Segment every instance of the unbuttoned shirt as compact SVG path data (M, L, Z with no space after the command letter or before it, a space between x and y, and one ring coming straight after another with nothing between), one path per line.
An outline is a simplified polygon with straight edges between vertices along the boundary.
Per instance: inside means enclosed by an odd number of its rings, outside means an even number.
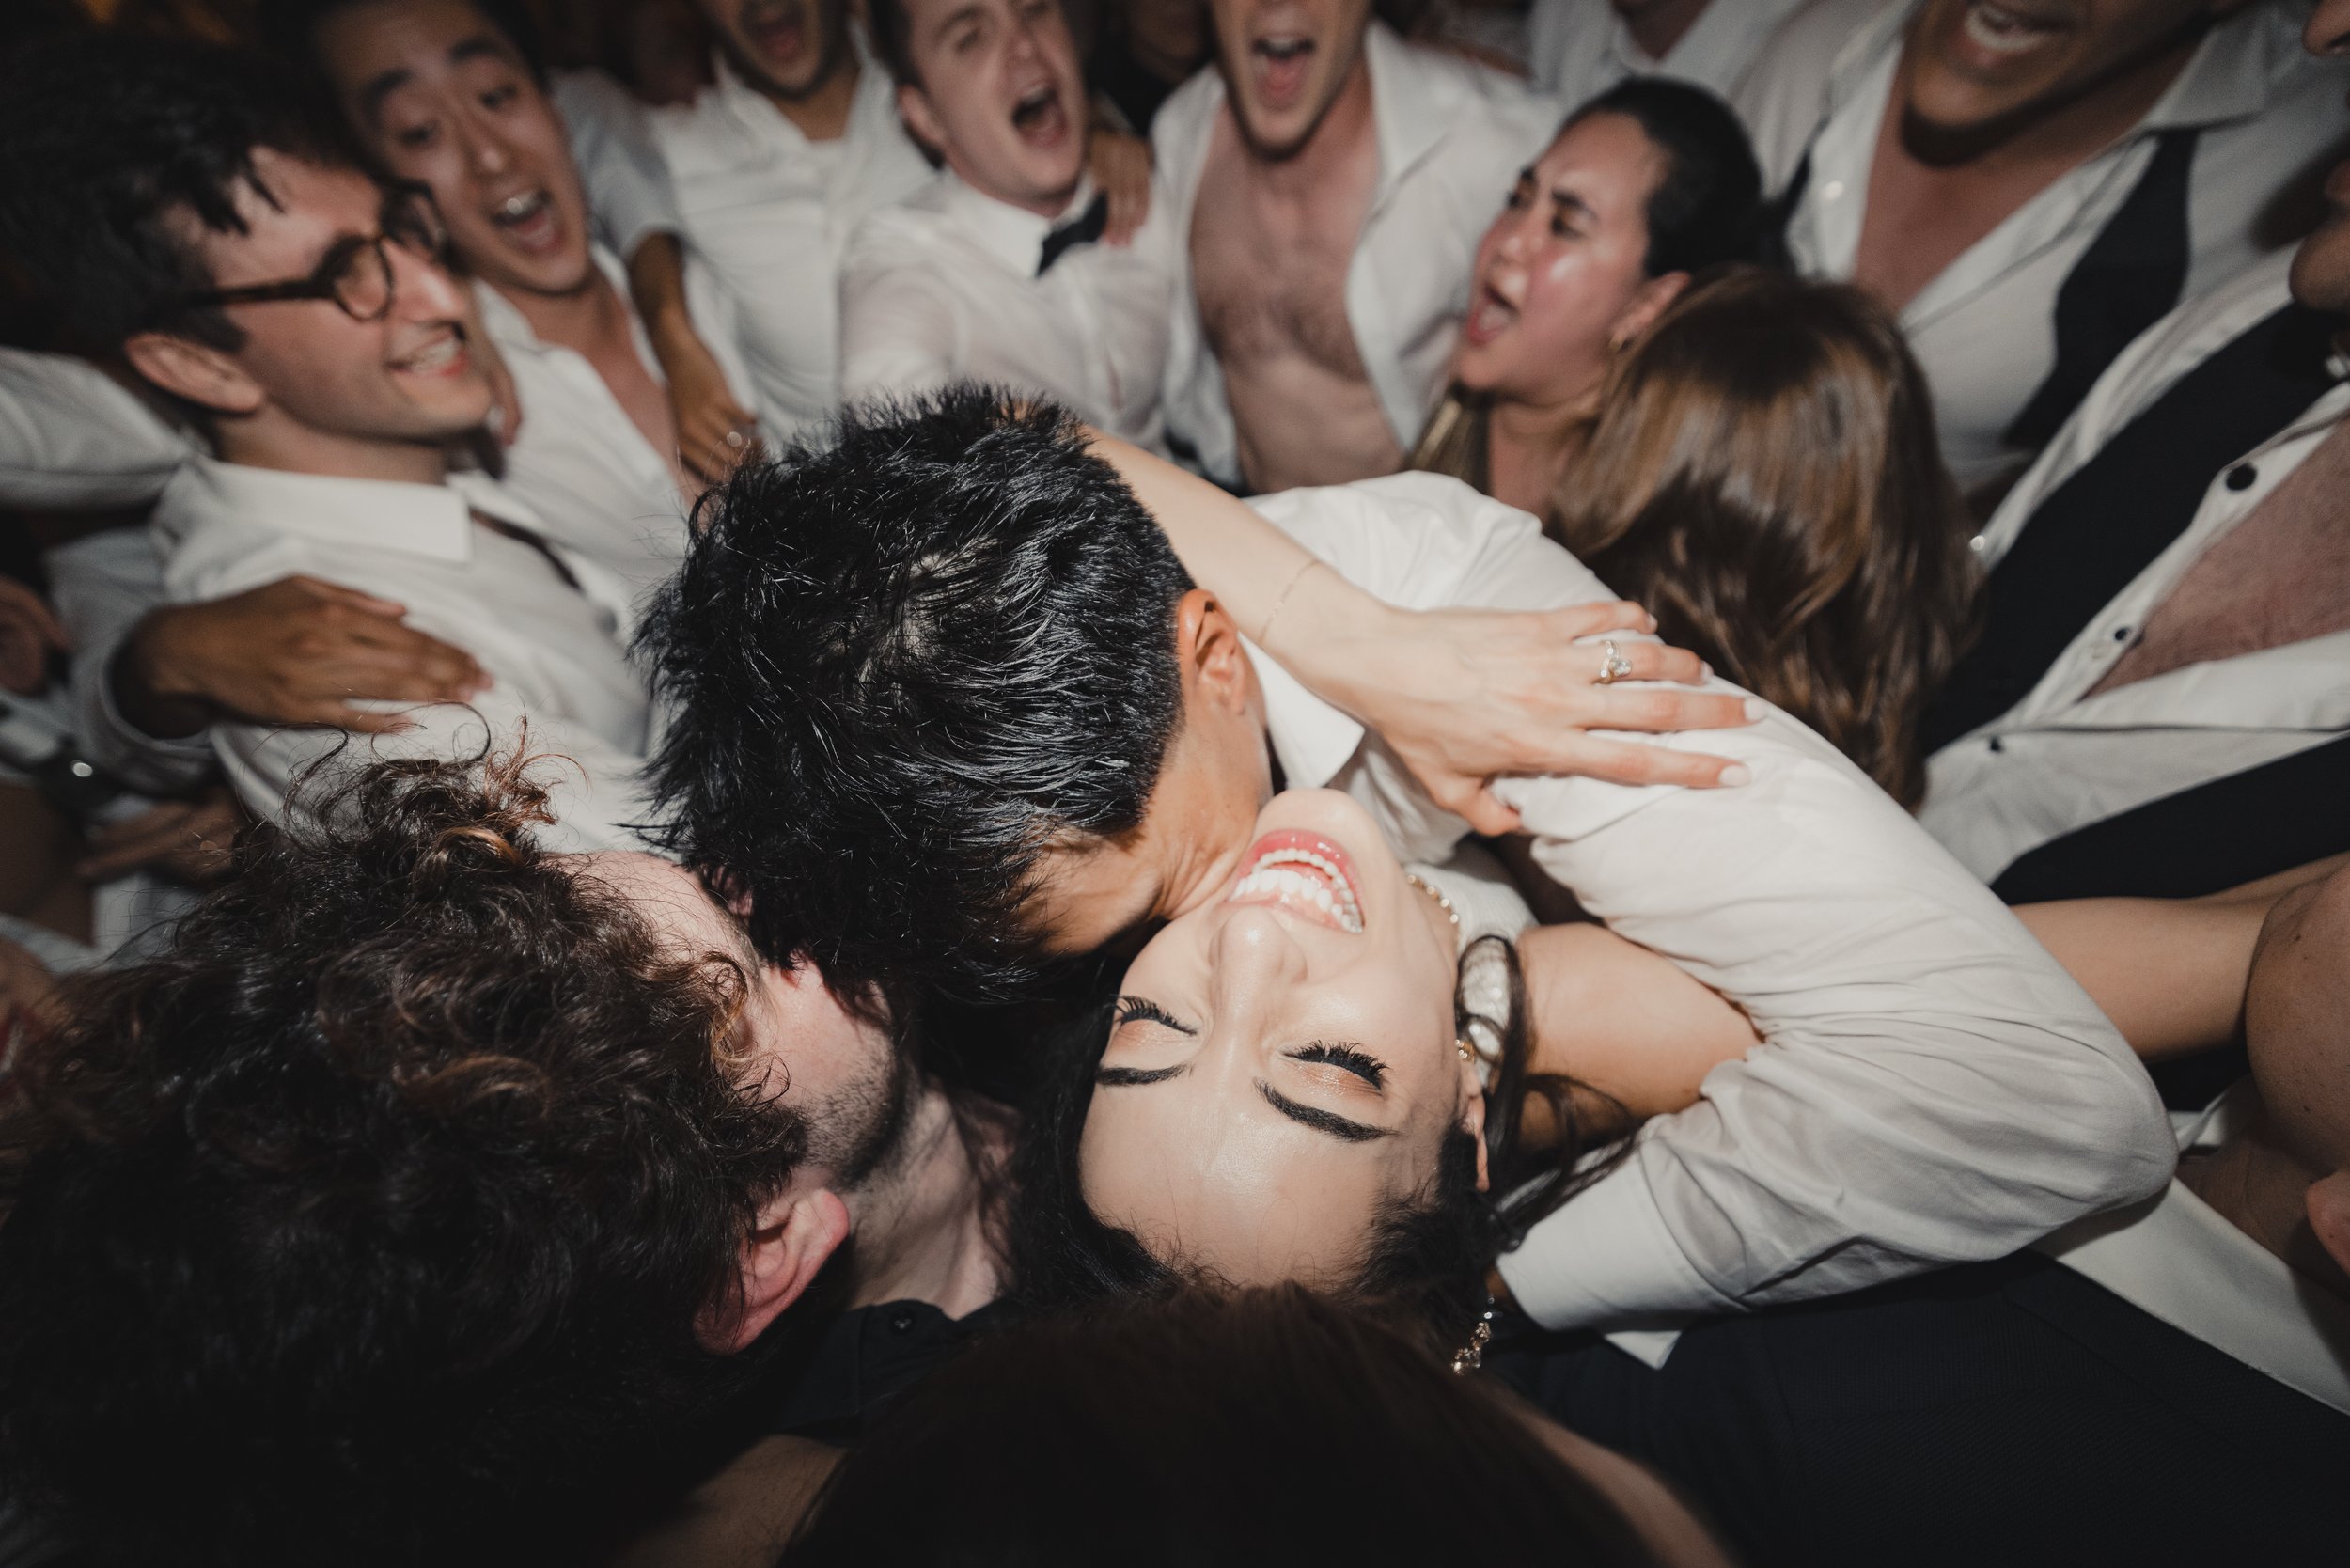
M845 133L836 141L811 141L764 96L743 81L721 55L715 62L716 82L690 105L649 112L691 247L707 262L734 309L740 344L755 389L763 434L771 444L781 444L830 419L838 405L839 266L851 237L869 213L913 193L932 178L931 167L901 125L888 74L870 59L863 61Z
M166 592L174 602L206 602L302 573L403 604L409 624L472 653L493 683L469 705L365 704L379 711L406 713L414 728L372 738L328 729L276 729L231 721L213 725L209 737L238 796L259 816L281 816L290 790L308 765L337 753L356 764L377 755L464 759L526 740L529 752L550 758L540 769L558 819L549 841L565 851L640 846L629 826L650 817L637 775L650 738L651 704L618 635L631 603L620 578L546 537L538 519L492 481L462 474L436 485L309 476L197 459L165 487L152 524L164 557Z
M2350 1415L2350 1306L2322 1285L2306 1278L2173 1179L2159 1195L2126 1208L2073 1224L2038 1245L2037 1249L2152 1316L2343 1415ZM2183 1154L2218 1147L2257 1106L2257 1094L2247 1078L2201 1115L2179 1117L2177 1147Z
M1080 216L1096 194L1086 180L1062 213L1049 219L979 192L949 171L914 195L868 217L853 241L841 271L842 390L844 399L926 391L959 379L980 380L1050 397L1094 425L1152 450L1164 450L1160 406L1174 286L1167 261L1166 217L1155 211L1132 245L1094 242L1073 245L1040 275L1039 266L1047 232Z
M1499 1264L1520 1306L1546 1327L1654 1328L1697 1314L1833 1294L1953 1262L2003 1257L2074 1219L2158 1192L2174 1163L2170 1127L2143 1067L2092 1002L2005 907L1835 748L1775 708L1757 726L1640 738L1675 749L1730 757L1752 769L1752 782L1735 789L1633 788L1576 777L1502 780L1496 791L1521 813L1539 864L1615 932L1670 959L1742 1009L1762 1038L1745 1058L1715 1067L1693 1106L1645 1123L1623 1162L1543 1221ZM1412 608L1474 604L1527 611L1613 599L1610 589L1542 533L1537 520L1440 476L1409 475L1261 498L1258 510L1374 596ZM1290 786L1344 788L1374 813L1404 859L1439 862L1468 826L1434 804L1380 740L1259 656L1270 735Z
M534 515L548 539L588 557L621 576L637 604L676 572L688 543L687 498L670 467L624 410L596 369L575 350L540 340L520 311L488 284L475 284L480 319L513 376L522 416L518 438L504 453L504 488ZM661 368L628 296L624 275L615 256L599 245L593 255L627 310L636 354L657 383ZM731 343L731 321L696 321L738 397L748 397L747 378ZM689 279L700 269L698 259L688 258Z
M2072 270L2145 176L2165 132L2199 130L2187 182L2187 271L2181 302L2217 286L2298 237L2271 212L2287 187L2310 179L2350 126L2350 69L2307 55L2298 39L2307 9L2261 0L2212 28L2174 82L2129 133L2057 179L1951 262L1904 308L1901 321L1932 386L1944 454L1964 487L2012 477L2034 453L2010 445L2006 435L2056 365L2055 302ZM1799 272L1844 279L1854 273L1876 150L1915 0L1818 0L1782 27L1747 79L1738 105L1753 133L1769 190L1784 190L1809 156L1809 175L1788 223L1788 244Z
M2003 714L1943 746L1929 759L1927 793L1919 820L1969 869L1988 882L2038 846L2157 799L2295 754L2350 732L2350 631L2189 665L2092 695L2159 606L2207 552L2253 512L2350 414L2350 387L2338 380L2291 423L2208 478L2200 508L2186 529L2086 624L2028 695ZM2124 352L1996 512L1976 544L1987 565L2013 547L2042 505L2179 380L2289 303L2289 254L2264 260L2221 290L2182 306Z
M1641 48L1610 0L1534 0L1528 22L1528 55L1535 83L1571 110L1631 76L1662 76L1694 84L1727 99L1734 93L1776 29L1804 0L1712 0L1662 59L1651 56Z
M1364 41L1380 164L1378 181L1347 272L1344 307L1358 353L1400 450L1411 451L1444 385L1471 287L1476 250L1520 170L1542 152L1563 118L1559 104L1493 70L1407 43L1381 23L1371 23ZM1167 432L1208 475L1230 485L1240 478L1236 437L1220 366L1206 339L1190 271L1190 240L1198 192L1227 87L1213 65L1180 88L1160 110L1152 131L1158 176L1152 203L1168 220L1167 253L1176 285L1166 395Z

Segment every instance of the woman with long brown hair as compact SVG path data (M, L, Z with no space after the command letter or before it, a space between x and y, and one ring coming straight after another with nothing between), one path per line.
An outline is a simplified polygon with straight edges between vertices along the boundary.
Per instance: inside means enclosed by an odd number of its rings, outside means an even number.
M1977 583L1965 505L1938 453L1928 388L1893 320L1858 290L1740 267L1700 281L1611 367L1580 454L1563 476L1547 526L1617 591L1648 606L1668 640L1698 651L1728 678L1805 721L1905 806L1916 807L1925 783L1916 731L1920 710L1966 644Z

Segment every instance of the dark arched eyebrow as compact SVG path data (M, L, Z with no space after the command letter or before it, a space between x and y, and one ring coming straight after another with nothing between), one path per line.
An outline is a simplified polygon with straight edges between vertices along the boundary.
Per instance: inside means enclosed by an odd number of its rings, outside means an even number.
M1376 1127L1289 1100L1261 1079L1255 1084L1261 1096L1280 1113L1302 1125L1347 1142L1367 1142L1394 1136L1392 1130Z

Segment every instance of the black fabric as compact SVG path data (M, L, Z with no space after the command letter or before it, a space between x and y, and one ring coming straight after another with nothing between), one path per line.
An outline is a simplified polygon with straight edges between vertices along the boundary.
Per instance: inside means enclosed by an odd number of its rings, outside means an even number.
M2183 296L2191 257L2188 202L2198 130L2185 127L2157 133L2155 152L2135 187L2076 262L2059 290L2054 319L2056 359L2049 374L2008 429L2005 438L2009 446L2033 452L2048 443L2101 375L2130 342L2173 309Z
M2214 478L2290 424L2331 384L2324 366L2339 319L2290 305L2259 322L2194 368L2116 434L2033 512L1985 584L1983 631L1921 720L1921 741L1928 755L2007 712L2029 694L2084 628L2191 524Z
M909 1300L887 1303L840 1312L826 1327L790 1388L772 1409L768 1431L836 1443L859 1440L882 1410L979 1338L1009 1319L1010 1308L995 1303L957 1320L927 1302Z
M1089 74L1096 90L1107 99L1126 122L1126 128L1134 134L1148 138L1157 112L1180 83L1168 83L1137 64L1115 41L1105 39L1103 47L1097 50Z
M1037 275L1042 276L1067 252L1077 245L1098 242L1105 230L1108 210L1107 193L1099 193L1078 217L1049 230L1042 243Z
M2166 1325L2060 1265L2029 1253L1825 1302L1700 1325L1684 1334L1664 1368L1655 1371L1592 1336L1505 1338L1486 1365L1574 1431L1655 1466L1705 1513L1748 1566L2128 1564L2142 1568L2336 1563L2350 1551L2350 1419Z
M2021 856L1998 876L1993 888L2009 903L2102 896L2186 898L2215 892L2350 849L2350 736L2151 802L2067 834Z

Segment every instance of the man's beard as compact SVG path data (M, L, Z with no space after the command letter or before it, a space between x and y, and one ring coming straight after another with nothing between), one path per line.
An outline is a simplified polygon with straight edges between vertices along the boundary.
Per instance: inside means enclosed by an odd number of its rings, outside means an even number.
M870 1069L807 1110L807 1146L804 1158L809 1165L831 1173L827 1184L843 1197L865 1190L878 1179L895 1173L907 1152L917 1074L899 1050L892 1048L880 1052Z

